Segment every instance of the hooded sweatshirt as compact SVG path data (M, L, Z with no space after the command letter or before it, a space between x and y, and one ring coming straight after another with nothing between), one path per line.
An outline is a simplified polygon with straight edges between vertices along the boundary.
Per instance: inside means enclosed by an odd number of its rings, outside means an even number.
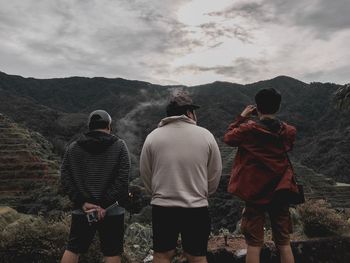
M126 145L124 141L113 135L99 131L91 131L81 136L78 140L73 142L67 148L63 160L61 168L61 183L65 192L67 193L75 208L80 208L84 202L92 203L105 208L117 201L123 205L126 201L128 197L128 185L130 165L129 153Z
M214 137L209 131L204 128L197 126L196 122L184 115L164 118L159 124L157 128L148 135L145 141L142 151L140 161L140 171L145 187L152 196L151 204L167 207L178 207L191 208L208 206L207 198L209 194L213 194L216 190L220 179L222 167L221 158L218 146Z
M293 192L298 192L292 169L287 156L287 152L291 150L295 139L296 131L295 127L279 121L278 119L266 119L256 122L247 119L239 115L235 122L230 125L224 137L224 142L229 145L238 148L234 162L228 187L228 191L238 196L247 202L259 204L266 204L272 201L276 191L288 189Z

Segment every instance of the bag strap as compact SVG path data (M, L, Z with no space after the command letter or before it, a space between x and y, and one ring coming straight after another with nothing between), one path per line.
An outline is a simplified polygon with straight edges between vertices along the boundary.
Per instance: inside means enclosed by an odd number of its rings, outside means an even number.
M293 178L296 184L297 183L298 183L296 176L296 174L293 166L290 160L289 155L284 145L282 136L281 135L281 130L279 133L279 137L282 148L284 151L285 157L287 158L289 165L292 170L293 174Z

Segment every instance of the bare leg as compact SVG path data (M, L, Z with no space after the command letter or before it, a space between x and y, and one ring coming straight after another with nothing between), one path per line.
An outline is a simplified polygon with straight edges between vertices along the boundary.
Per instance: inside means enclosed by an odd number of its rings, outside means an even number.
M207 260L205 256L193 256L187 253L185 253L186 258L188 259L189 263L207 263Z
M105 257L105 263L121 263L121 256L113 256L111 257Z
M291 247L290 245L286 245L284 246L280 246L278 247L280 254L281 263L294 263L294 258Z
M65 251L61 260L61 263L78 263L79 259L79 254L74 253L68 250L65 250Z
M171 263L171 261L175 254L175 250L170 250L170 251L159 253L160 252L155 252L154 254L153 263Z
M248 244L246 259L246 263L259 263L260 261L260 257L261 247L253 246L249 246Z

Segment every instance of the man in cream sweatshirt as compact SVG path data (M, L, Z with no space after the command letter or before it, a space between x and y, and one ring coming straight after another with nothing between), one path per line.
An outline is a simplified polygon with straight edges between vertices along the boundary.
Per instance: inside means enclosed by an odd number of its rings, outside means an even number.
M152 214L154 261L156 263L170 262L175 253L175 249L177 245L178 235L181 234L182 245L189 262L206 262L207 244L210 231L210 219L208 209L208 196L216 191L220 179L222 168L221 157L217 143L213 135L206 129L196 125L197 120L195 110L200 107L194 104L186 91L179 91L170 98L167 108L167 117L161 120L157 128L147 136L142 151L140 161L140 172L146 189L152 196Z

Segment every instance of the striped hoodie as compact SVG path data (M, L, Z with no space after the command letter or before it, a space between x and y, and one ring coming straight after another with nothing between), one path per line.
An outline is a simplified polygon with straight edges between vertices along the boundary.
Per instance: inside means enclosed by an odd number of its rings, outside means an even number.
M126 145L124 141L113 135L100 131L91 131L81 136L78 140L73 142L67 147L63 160L61 168L61 183L64 191L69 197L74 204L74 208L81 208L84 202L93 203L105 208L117 201L122 205L127 201L128 195L128 185L130 165L129 153Z

